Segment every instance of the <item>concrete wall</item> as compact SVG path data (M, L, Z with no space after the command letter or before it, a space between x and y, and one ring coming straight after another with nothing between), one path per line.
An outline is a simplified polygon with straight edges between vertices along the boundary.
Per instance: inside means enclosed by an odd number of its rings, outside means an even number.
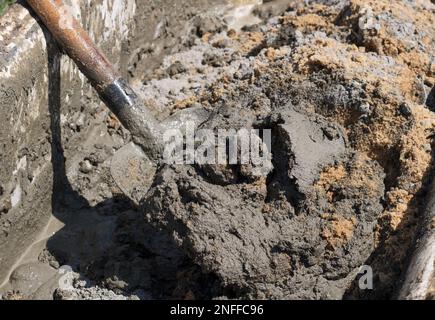
M57 123L64 125L79 121L84 128L62 133L62 146L70 155L93 124L92 115L100 105L92 89L73 63L66 57L57 60L56 49L51 49L49 70L46 37L38 24L27 9L18 4L12 6L5 15L0 18L0 201L0 284L16 260L43 229L52 213L53 161L63 161L63 159L54 159L52 151L59 147L53 140L53 131ZM187 1L171 0L74 0L68 1L96 42L127 77L137 76L156 66L164 54L176 45L182 35L182 23L198 12L224 1L192 0ZM49 109L58 98L61 106L60 115ZM52 95L53 102L48 100L48 89L60 91L60 96ZM57 72L58 67L60 71L60 83ZM55 190L60 194L66 190ZM86 117L78 120L78 115Z

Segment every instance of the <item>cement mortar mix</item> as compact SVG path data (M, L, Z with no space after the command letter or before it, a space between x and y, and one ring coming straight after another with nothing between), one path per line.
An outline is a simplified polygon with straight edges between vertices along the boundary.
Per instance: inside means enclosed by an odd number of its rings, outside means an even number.
M1 290L4 299L323 299L357 299L394 298L400 286L416 237L433 168L433 140L435 125L435 42L435 5L430 1L291 0L287 1L236 1L212 7L205 2L154 1L146 5L139 1L85 1L75 6L86 28L129 79L160 121L181 110L200 110L205 116L201 129L272 129L272 157L262 178L254 173L259 169L251 165L165 165L157 172L153 185L139 206L134 206L119 189L109 173L112 155L132 139L116 118L105 109L70 61L45 37L24 8L15 5L1 20L0 79L0 111L5 124L0 128L1 153L0 234L0 279L5 280ZM361 286L361 270L370 270L371 287ZM18 24L12 20L19 15L24 20Z

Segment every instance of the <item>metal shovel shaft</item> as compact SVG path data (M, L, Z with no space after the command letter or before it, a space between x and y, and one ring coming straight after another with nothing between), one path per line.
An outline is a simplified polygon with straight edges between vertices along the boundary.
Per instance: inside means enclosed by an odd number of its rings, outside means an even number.
M156 160L160 157L162 146L160 142L161 129L158 123L149 111L139 99L136 93L120 75L102 52L96 46L88 34L60 0L27 0L27 2L63 49L76 64L84 75L88 78L100 97L117 117L125 128L130 131L135 142L141 146L149 157Z

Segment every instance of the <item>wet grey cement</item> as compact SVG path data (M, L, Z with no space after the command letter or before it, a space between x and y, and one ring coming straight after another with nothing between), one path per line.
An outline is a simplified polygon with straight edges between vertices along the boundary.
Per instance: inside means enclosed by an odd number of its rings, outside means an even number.
M174 298L182 299L241 298L264 299L340 299L353 296L351 289L360 266L365 264L375 252L373 232L383 208L382 200L385 192L385 171L378 162L368 159L362 163L341 126L316 112L307 111L305 105L315 102L326 109L329 105L328 98L335 99L333 105L349 103L359 105L359 88L346 88L349 92L341 95L340 84L332 75L318 73L301 86L280 87L279 82L268 75L257 75L256 85L247 85L255 72L253 59L264 59L260 47L249 55L240 55L231 43L211 46L199 40L206 34L225 34L230 28L220 14L194 15L185 28L191 32L166 46L179 47L162 62L156 72L144 72L143 65L128 71L134 83L140 74L142 99L154 98L157 102L153 110L160 121L172 114L171 103L198 94L201 88L212 92L211 85L225 72L233 76L221 99L206 98L189 106L202 109L208 116L201 128L213 129L272 128L272 157L266 182L254 174L255 168L249 165L233 166L197 165L187 166L164 165L156 174L152 187L138 206L133 205L117 186L110 173L111 160L114 153L131 140L129 133L101 107L94 112L93 119L85 124L79 114L67 126L61 121L60 52L54 44L48 47L50 143L53 174L52 217L48 226L22 263L13 270L2 292L5 298L30 299L151 299ZM349 171L362 165L370 174L372 188L368 194L349 182L344 189L337 184L335 204L354 225L353 234L346 245L331 249L331 244L322 233L326 223L321 215L328 210L328 197L314 187L323 169L343 163ZM92 123L79 147L65 150L65 130L80 131ZM277 1L275 8L269 4L257 12L260 17L270 17L284 12L286 7ZM392 296L394 284L389 284L378 296ZM267 39L271 46L281 47L283 39ZM70 266L73 270L66 279L60 266ZM290 30L282 30L282 36L288 40L295 36ZM154 50L137 54L139 60Z

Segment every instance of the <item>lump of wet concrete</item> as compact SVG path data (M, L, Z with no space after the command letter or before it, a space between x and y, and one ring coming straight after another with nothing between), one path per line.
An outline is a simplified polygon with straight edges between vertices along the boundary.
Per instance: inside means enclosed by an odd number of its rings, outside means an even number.
M254 276L259 272L264 274L268 267L269 261L267 252L261 249L263 243L267 243L274 233L268 230L261 213L261 202L254 201L258 198L265 200L266 192L258 193L253 190L247 192L245 201L240 202L243 192L237 187L227 189L208 183L197 174L193 168L176 168L181 174L176 174L174 169L168 168L159 174L157 187L152 190L152 194L145 205L145 212L151 220L167 230L172 230L175 240L184 248L203 266L205 271L214 272L228 285L238 283L245 287L250 273ZM244 269L248 270L245 278Z
M288 201L280 199L268 200L268 185L264 183L221 186L209 182L195 168L183 167L167 167L160 173L143 207L147 220L167 231L185 252L207 272L216 273L227 293L233 291L234 297L257 298L341 298L350 280L345 277L367 259L373 247L373 230L376 219L382 209L380 202L383 192L381 168L372 162L363 163L367 168L374 189L369 192L360 184L353 192L345 193L335 199L328 200L328 191L323 194L319 192L301 205L304 209L293 207ZM347 189L339 183L346 183L352 185L353 181L338 181L337 190ZM337 294L329 296L332 287ZM290 187L284 184L283 189Z
M297 111L289 105L284 113L279 115L280 119L283 123L277 125L276 138L281 142L276 144L275 149L280 149L287 150L288 154L286 156L290 162L290 179L295 181L298 189L301 193L307 193L311 188L321 169L339 159L346 151L346 138L343 133L343 129L336 124L330 122L320 116L310 116L302 111Z
M365 261L373 248L373 230L377 217L383 209L380 203L383 193L383 171L375 162L352 157L342 129L319 115L305 113L289 104L277 109L269 120L263 120L263 127L269 121L275 135L272 147L274 171L269 170L264 178L255 180L243 179L243 170L238 166L223 165L191 166L167 166L158 175L142 207L147 220L164 231L202 268L203 272L217 275L226 294L248 298L341 298L350 280L345 278L360 264ZM231 107L225 104L209 118L204 127L209 128L250 127L257 122L256 117L243 116L242 106L236 103ZM338 163L343 163L343 177L339 176L334 187L323 185L316 187L323 171ZM359 181L360 170L367 170L367 185ZM330 198L330 194L335 192L341 196ZM358 185L350 191L353 183Z

